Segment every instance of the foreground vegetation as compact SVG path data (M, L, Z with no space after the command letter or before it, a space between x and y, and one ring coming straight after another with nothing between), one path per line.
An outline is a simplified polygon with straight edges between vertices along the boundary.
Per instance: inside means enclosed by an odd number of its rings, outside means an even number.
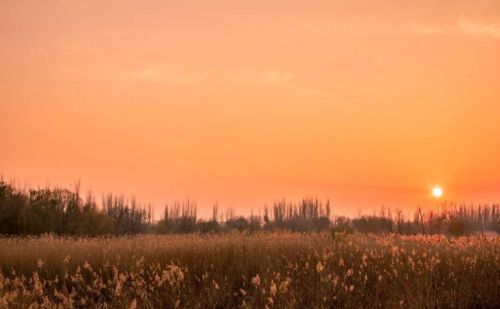
M161 236L149 235L112 238L73 238L62 237L0 238L0 308L54 308L232 308L236 307L283 308L496 308L500 305L500 238L472 237L447 238L440 236L416 236L313 233L233 233L214 235L179 235Z

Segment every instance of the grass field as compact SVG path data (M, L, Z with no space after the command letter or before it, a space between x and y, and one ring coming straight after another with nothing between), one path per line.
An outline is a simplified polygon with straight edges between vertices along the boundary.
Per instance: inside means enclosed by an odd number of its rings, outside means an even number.
M232 308L236 307L273 308L498 308L500 304L500 238L447 238L436 236L380 236L319 233L306 234L280 233L264 233L252 235L232 233L212 236L189 235L183 236L137 236L114 238L85 238L79 239L46 237L34 238L0 238L0 308L8 308L72 308Z

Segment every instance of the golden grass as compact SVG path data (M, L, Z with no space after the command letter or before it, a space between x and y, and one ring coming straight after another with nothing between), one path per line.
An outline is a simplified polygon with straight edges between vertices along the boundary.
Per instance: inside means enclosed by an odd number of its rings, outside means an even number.
M154 236L150 235L99 239L84 238L80 239L46 237L34 238L0 238L0 307L80 308L85 307L112 308L231 308L235 307L302 308L493 308L500 305L500 238L455 238L412 236L338 235L334 237L327 233L311 234L273 233L249 235L235 233L223 235Z

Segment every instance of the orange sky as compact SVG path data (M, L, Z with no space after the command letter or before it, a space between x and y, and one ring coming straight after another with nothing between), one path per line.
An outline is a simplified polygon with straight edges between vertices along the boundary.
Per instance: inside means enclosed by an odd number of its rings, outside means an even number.
M445 199L460 202L500 202L500 1L401 1L397 0L313 1L237 1L233 0L195 1L26 1L6 0L0 3L0 174L30 185L70 185L80 178L83 188L98 194L108 191L136 196L140 201L162 207L164 203L189 197L198 201L203 215L216 200L223 208L233 206L241 215L279 198L297 199L304 196L330 197L336 212L349 214L370 213L382 204L409 210L421 205L429 208L437 202L430 197L430 188L437 183L443 186Z

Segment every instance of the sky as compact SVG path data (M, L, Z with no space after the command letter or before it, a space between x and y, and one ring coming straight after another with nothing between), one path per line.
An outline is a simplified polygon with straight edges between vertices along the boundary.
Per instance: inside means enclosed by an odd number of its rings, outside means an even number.
M165 203L189 199L197 200L200 214L207 214L214 201L243 215L283 198L293 201L305 197L330 198L334 213L352 215L372 213L383 206L412 211L417 207L432 208L441 202L488 203L500 202L500 1L411 1L390 0L316 1L312 0L114 1L0 0L0 172L5 180L15 180L23 186L72 186L79 180L84 191L90 190L97 195L109 192L131 196L160 210ZM431 196L432 186L441 185L445 194L439 201Z

